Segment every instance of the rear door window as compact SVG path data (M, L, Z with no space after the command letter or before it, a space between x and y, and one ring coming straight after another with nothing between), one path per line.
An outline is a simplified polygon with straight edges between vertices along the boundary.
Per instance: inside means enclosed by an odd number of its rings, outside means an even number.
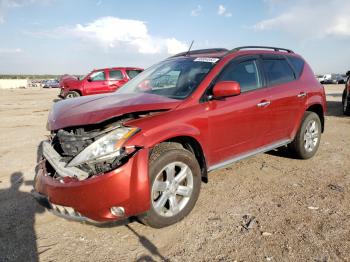
M263 59L262 61L262 65L266 75L269 85L272 85L285 83L290 82L295 80L294 72L293 71L291 67L285 59Z
M218 81L235 81L239 83L241 88L241 93L260 88L262 85L259 76L256 60L251 60L245 61L238 63L235 61L231 62L224 70L220 76L219 75Z
M119 70L109 70L109 80L122 80L123 78L122 72Z

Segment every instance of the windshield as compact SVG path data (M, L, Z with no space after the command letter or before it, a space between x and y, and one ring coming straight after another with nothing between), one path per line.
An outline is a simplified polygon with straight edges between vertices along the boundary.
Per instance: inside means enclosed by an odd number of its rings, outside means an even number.
M149 68L138 75L115 92L118 93L146 93L164 96L175 99L184 99L190 95L197 87L219 59L215 58L209 58L205 59L201 58L181 57L183 58L178 58L164 61Z
M85 79L91 72L85 75L80 76L79 75L78 80L82 80L81 81Z

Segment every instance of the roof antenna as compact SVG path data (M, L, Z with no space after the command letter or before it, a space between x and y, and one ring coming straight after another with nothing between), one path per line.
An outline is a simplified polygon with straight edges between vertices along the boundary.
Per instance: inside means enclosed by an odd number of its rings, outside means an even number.
M187 56L188 56L191 50L192 46L194 42L194 41L193 39L188 50L186 54L184 55Z

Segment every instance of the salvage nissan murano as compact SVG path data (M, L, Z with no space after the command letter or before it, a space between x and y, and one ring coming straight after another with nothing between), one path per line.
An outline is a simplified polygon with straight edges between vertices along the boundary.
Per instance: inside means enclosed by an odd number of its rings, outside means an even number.
M271 47L247 46L228 50L220 48L190 51L175 55L147 69L113 93L76 98L55 103L48 117L47 129L51 132L49 140L42 142L35 180L35 198L55 213L68 218L101 222L136 217L145 224L158 228L170 225L184 218L194 207L200 192L201 182L208 182L208 173L253 155L286 146L300 159L308 159L316 153L324 127L326 104L323 86L316 80L310 67L301 56L288 49Z

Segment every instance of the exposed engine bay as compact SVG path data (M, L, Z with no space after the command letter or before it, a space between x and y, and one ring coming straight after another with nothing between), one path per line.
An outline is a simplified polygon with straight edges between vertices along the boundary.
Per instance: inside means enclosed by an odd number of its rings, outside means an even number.
M62 162L68 163L76 156L91 144L107 134L108 133L122 126L122 124L128 121L152 115L157 112L138 112L121 116L97 125L93 125L60 129L51 133L50 141L53 148L62 158ZM128 161L128 159L141 148L136 146L132 149L128 149L122 148L120 154L114 158L101 161L91 162L82 164L76 167L89 174L87 175L89 177L107 172L113 170ZM47 163L47 168L50 174L56 174L55 170Z

